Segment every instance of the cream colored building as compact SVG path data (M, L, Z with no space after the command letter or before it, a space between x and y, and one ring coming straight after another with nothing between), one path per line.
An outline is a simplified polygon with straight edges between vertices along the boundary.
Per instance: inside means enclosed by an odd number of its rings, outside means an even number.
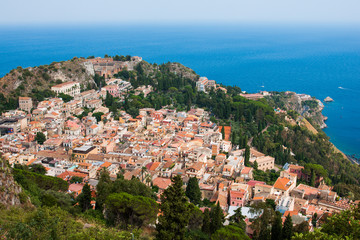
M51 86L51 90L55 92L56 94L60 94L61 93L69 95L74 97L80 94L80 83L71 81L73 82L67 82L56 85L52 87Z
M19 97L19 107L20 109L25 111L30 112L33 107L32 99L29 97Z
M273 157L269 156L265 156L257 158L254 159L250 159L250 162L253 163L256 161L258 165L258 170L260 170L264 171L274 169L274 163L275 159Z

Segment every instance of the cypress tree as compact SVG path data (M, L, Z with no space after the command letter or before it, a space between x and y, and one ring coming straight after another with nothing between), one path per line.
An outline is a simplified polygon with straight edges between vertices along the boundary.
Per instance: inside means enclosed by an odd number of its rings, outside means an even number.
M244 162L245 166L249 167L247 166L251 165L249 164L250 158L250 147L247 145L246 144L245 151L245 158Z
M207 207L204 211L203 222L202 228L202 232L207 233L205 234L210 234L211 232L211 225L210 212L208 208Z
M225 130L223 125L221 130L222 138L223 139L225 139Z
M282 238L282 222L281 213L278 211L276 211L272 225L271 232L271 240L281 240Z
M199 205L201 202L201 193L200 188L198 183L198 179L196 177L192 177L191 179L190 177L188 184L186 188L186 196L191 200L189 201L195 204L195 205Z
M101 211L103 210L103 206L107 197L110 193L111 189L111 185L112 181L111 181L109 173L105 170L101 170L99 181L96 187L96 209Z
M263 213L261 216L259 220L260 220L260 229L258 237L255 239L262 240L270 240L271 238L271 234L269 226L270 221L271 217L271 211L273 211L269 208L265 208L263 209Z
M222 210L218 202L216 206L212 208L210 213L211 221L211 232L213 233L219 229L223 226L224 219L224 215Z
M187 227L189 220L189 209L187 199L184 192L182 188L182 181L180 176L175 176L172 180L172 185L167 188L164 192L161 197L161 202L162 202L160 207L162 215L159 216L158 220L158 224L156 225L157 235L157 239L166 240L171 240L176 239L180 240L185 238L185 234L187 231Z
M87 182L83 187L81 194L78 197L78 201L80 208L81 206L82 211L85 211L91 208L91 192L90 187Z
M312 218L312 224L314 228L316 228L317 222L317 213L314 213L313 217Z
M253 167L255 170L258 170L258 164L256 160L255 161Z
M311 170L311 174L310 185L314 187L315 186L316 174L314 170Z
M286 217L282 231L282 239L286 240L290 240L292 236L293 225L292 220L290 215L289 213Z

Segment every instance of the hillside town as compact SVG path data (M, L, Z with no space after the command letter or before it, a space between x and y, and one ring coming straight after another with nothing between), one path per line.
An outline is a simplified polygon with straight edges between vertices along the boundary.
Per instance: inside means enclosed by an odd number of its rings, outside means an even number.
M314 220L320 224L322 219L340 211L348 209L354 204L342 199L319 177L315 180L317 188L303 184L311 177L303 171L304 167L288 163L283 166L276 165L273 157L266 155L251 147L246 157L246 150L233 145L231 141L231 126L220 126L210 120L211 114L200 108L193 108L188 111L179 111L168 107L157 110L153 108L142 108L135 118L124 111L120 112L120 116L117 120L103 102L108 94L123 100L129 90L140 92L145 95L153 90L145 85L133 90L131 83L118 78L112 78L113 74L124 68L131 68L131 65L96 58L89 60L87 64L91 63L95 72L106 78L106 85L97 90L81 91L80 83L75 81L64 82L50 87L58 95L66 94L74 98L66 103L61 97L49 98L36 104L30 97L19 97L19 108L2 114L0 121L0 152L10 165L18 164L23 165L42 164L46 169L47 175L63 179L69 182L68 192L78 196L81 192L85 183L89 184L92 190L96 189L101 170L107 170L113 180L121 175L128 180L135 178L156 190L159 202L161 194L171 185L171 178L178 175L182 178L184 190L190 178L197 177L203 199L220 205L227 219L235 213L236 209L240 208L247 224L246 232L250 237L252 220L262 214L252 212L250 205L261 202L273 202L277 210L285 217L290 215L294 225L307 221L312 229L314 213L318 217ZM227 92L213 80L209 80L205 77L200 77L196 84L196 90L206 92L213 88ZM279 176L272 185L255 179L255 172L279 172ZM248 95L249 99L260 99L264 94ZM85 109L92 109L87 116L81 116ZM39 140L40 136L45 136L44 141ZM71 181L75 176L78 182ZM141 61L141 57L134 60ZM97 203L92 201L93 207ZM248 157L249 164L245 163Z

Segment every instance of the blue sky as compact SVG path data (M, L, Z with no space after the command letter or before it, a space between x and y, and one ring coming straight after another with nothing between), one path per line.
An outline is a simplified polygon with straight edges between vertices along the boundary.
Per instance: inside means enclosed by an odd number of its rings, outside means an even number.
M95 22L102 23L106 22L119 23L149 23L153 22L168 23L176 22L181 23L227 22L238 23L317 23L322 24L326 23L353 24L360 24L360 0L223 0L219 1L209 0L126 0L62 0L58 1L46 0L1 0L0 25L17 24L43 24L64 23L68 24L77 23L91 23Z

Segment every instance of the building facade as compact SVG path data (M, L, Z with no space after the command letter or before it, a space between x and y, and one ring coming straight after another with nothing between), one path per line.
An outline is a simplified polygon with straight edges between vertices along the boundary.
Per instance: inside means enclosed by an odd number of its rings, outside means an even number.
M60 94L61 93L69 95L73 97L74 97L80 94L80 84L77 82L65 82L51 87L51 90L55 92L56 94Z

